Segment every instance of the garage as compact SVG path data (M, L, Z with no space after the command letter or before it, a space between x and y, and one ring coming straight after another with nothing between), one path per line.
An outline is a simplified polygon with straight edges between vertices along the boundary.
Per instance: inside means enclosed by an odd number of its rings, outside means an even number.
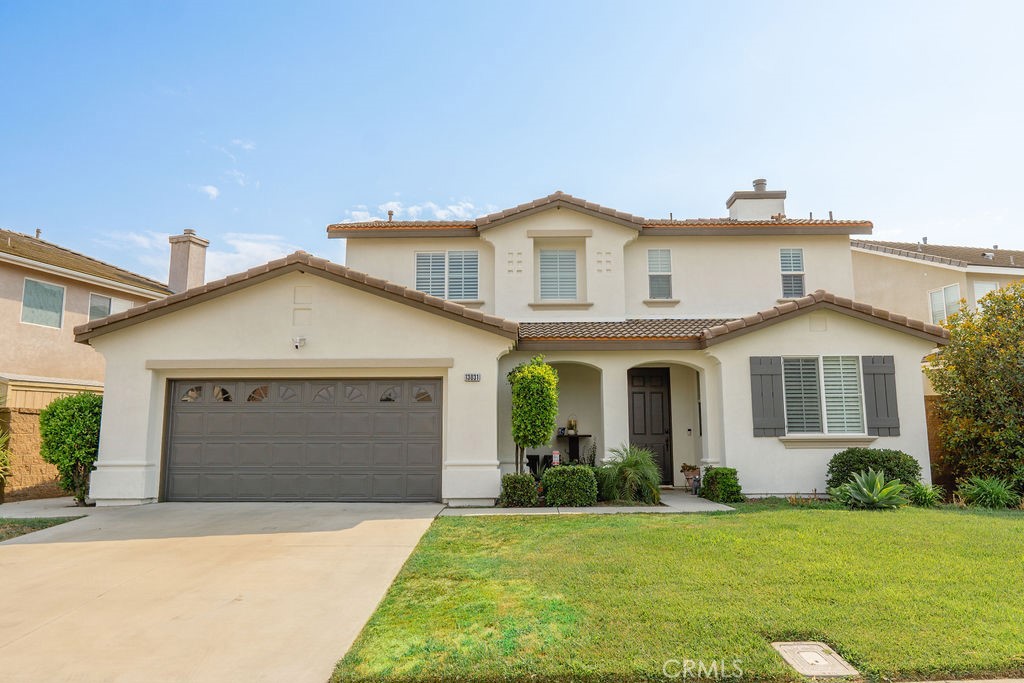
M172 501L436 501L441 499L442 421L440 379L245 379L176 379L168 382L168 406L162 499Z

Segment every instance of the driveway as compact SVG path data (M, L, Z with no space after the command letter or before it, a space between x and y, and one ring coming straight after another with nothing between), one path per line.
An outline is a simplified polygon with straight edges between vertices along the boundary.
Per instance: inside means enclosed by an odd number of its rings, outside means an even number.
M0 576L4 577L0 612L0 656L4 681L279 681L324 683L374 610L408 556L442 506L434 504L166 503L136 507L93 510L88 517L0 544Z

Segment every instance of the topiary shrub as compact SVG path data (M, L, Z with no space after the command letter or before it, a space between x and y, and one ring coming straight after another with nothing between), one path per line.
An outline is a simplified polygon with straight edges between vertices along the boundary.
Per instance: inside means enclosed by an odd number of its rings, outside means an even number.
M735 468L714 467L708 467L702 479L700 492L700 496L708 500L721 503L743 502L745 500L741 492L742 490L738 480L738 475Z
M545 492L546 505L554 507L578 507L595 505L597 498L597 484L595 475L592 468L580 465L549 467L542 476L542 485Z
M57 466L60 488L73 495L77 505L84 505L89 485L89 478L98 454L102 401L102 396L89 393L80 394L59 398L50 403L40 414L39 421L41 440L41 456L47 462Z
M896 479L909 486L921 480L921 466L915 458L900 450L860 448L855 447L838 452L830 460L827 471L827 489L838 488L848 483L853 475L872 469L876 471L883 471L888 478Z
M1021 498L1012 488L1009 482L997 477L988 477L972 476L959 485L958 494L967 505L981 507L997 509L1015 507L1020 504Z
M535 448L548 444L555 429L555 422L558 412L558 373L538 355L527 362L517 365L506 375L511 389L512 436L516 446L515 460L516 472L524 472L525 448Z
M611 449L612 456L599 469L598 476L600 497L605 500L619 500L655 504L660 502L660 489L661 473L654 461L654 454L649 450L633 445Z
M534 507L538 505L539 499L537 487L537 483L532 474L528 473L510 473L503 475L501 483L501 495L499 499L499 505L506 507Z

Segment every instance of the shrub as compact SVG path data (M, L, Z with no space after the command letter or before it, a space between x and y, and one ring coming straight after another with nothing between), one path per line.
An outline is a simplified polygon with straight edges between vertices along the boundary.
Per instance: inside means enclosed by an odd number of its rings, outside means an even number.
M927 507L925 508L937 507L942 503L945 496L945 490L940 486L924 484L920 482L916 482L907 489L907 497L911 505L918 507Z
M721 503L743 502L744 498L741 492L742 490L738 480L736 468L714 467L708 467L702 479L700 492L700 496L708 500Z
M854 473L851 477L850 481L838 487L830 489L830 494L838 501L851 508L872 509L893 509L906 505L907 501L901 494L907 486L896 479L886 480L884 471L877 471L869 469L865 472Z
M517 365L506 375L511 387L512 434L516 447L516 472L523 472L526 449L539 447L548 443L554 431L558 410L558 373L538 355L527 362Z
M840 487L848 483L853 475L872 469L876 471L883 471L889 476L909 486L921 480L921 467L915 458L901 451L888 449L849 448L835 454L830 461L827 470L827 486L829 490Z
M95 394L82 393L53 400L40 414L41 456L47 462L57 466L60 488L74 496L77 505L83 505L88 492L89 478L98 454L102 398Z
M988 477L972 476L960 484L958 491L959 497L968 505L989 508L1001 508L1016 507L1020 502L1020 496L1014 492L1009 482L997 477Z
M568 507L592 506L597 500L597 484L593 469L589 467L580 465L568 465L548 468L543 474L542 481L547 506Z
M599 476L601 497L605 500L618 500L650 503L655 504L660 502L660 489L661 473L654 461L654 454L649 450L632 445L611 449L612 456L601 466Z
M510 473L503 475L501 483L501 495L498 503L505 507L534 507L538 505L538 494L537 483L532 474L528 473Z

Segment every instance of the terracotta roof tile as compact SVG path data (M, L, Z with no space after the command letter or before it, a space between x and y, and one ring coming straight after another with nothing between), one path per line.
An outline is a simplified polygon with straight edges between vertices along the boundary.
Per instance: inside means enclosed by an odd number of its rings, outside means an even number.
M666 339L697 338L706 327L726 322L719 319L632 319L619 322L529 322L520 323L520 339L544 339L551 340L562 339L588 340L607 339Z
M165 284L156 281L34 237L13 231L0 229L0 252L25 259L108 280L116 283L150 291L156 296L164 296L171 293Z
M963 268L970 266L988 266L1018 268L1024 268L1024 250L997 249L992 247L956 246L948 245L922 244L908 242L899 242L852 240L851 247ZM994 254L992 259L984 258L986 253Z

